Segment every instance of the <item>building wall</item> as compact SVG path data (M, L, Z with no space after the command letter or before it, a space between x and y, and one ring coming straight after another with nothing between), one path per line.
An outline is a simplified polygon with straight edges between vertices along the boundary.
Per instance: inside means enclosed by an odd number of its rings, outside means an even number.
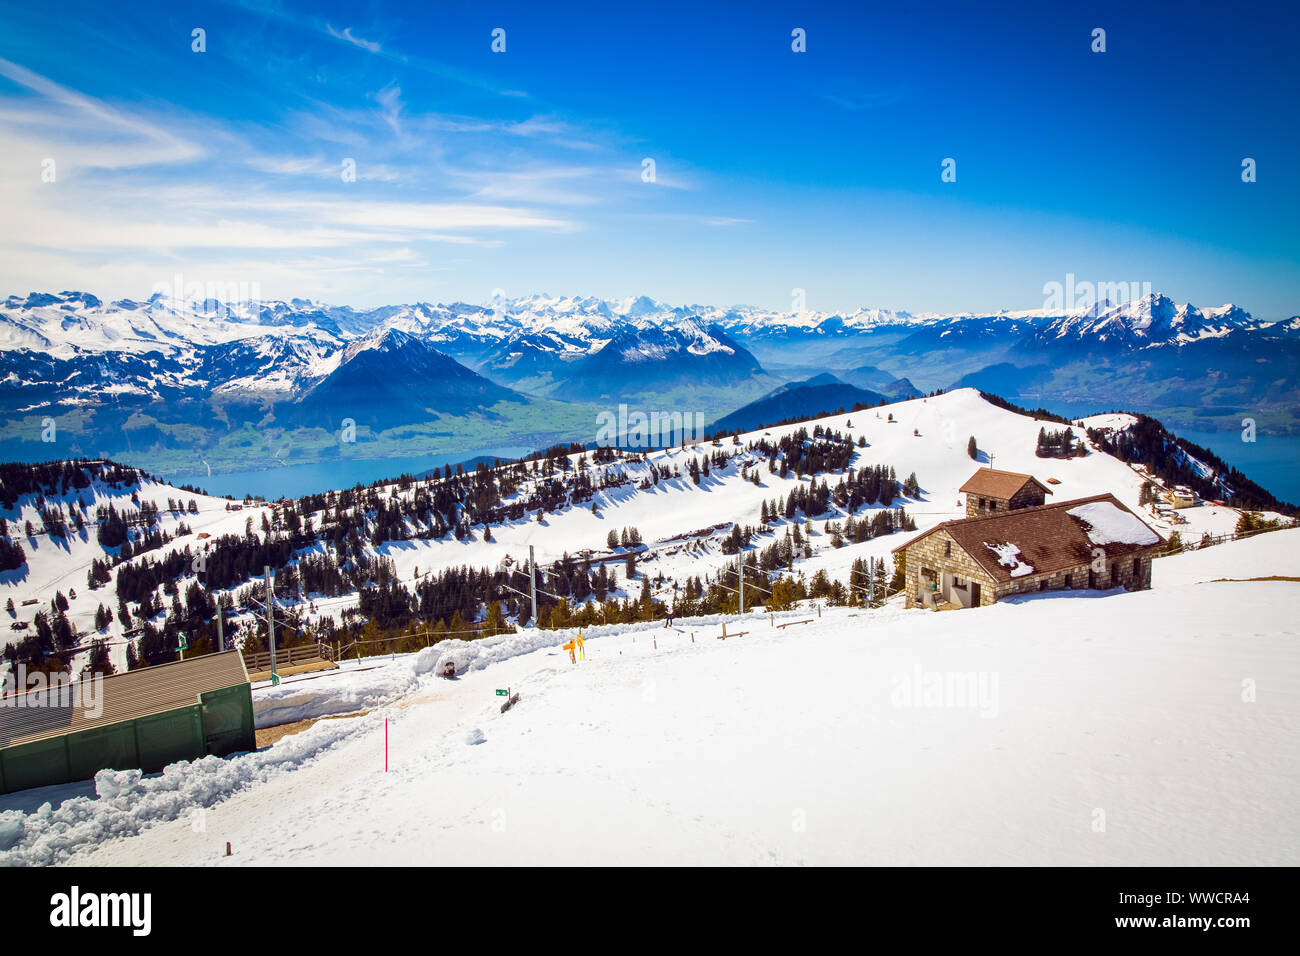
M1127 590L1142 590L1151 588L1151 554L1146 551L1107 562L1105 570L1094 576L1090 562L1044 575L1035 575L998 585L996 595L999 599L1010 595L1036 592L1042 590L1077 589L1094 588L1103 590L1122 586Z
M935 584L941 584L941 574L946 572L966 580L969 595L969 581L977 582L981 585L980 605L989 605L995 601L994 582L991 576L958 545L945 530L940 529L908 547L905 552L906 607L933 606L936 600L943 600L938 593L930 590L928 582L922 582L921 567L933 569L936 573Z
M1151 551L1145 551L1107 562L1106 569L1094 577L1090 562L1042 575L1032 575L999 584L959 546L945 530L941 529L905 549L906 607L933 607L942 600L943 574L955 575L967 582L976 581L981 585L980 606L987 606L1006 596L1049 590L1124 587L1129 590L1149 589L1151 582ZM933 581L937 589L930 589L930 580L922 577L922 567L936 571Z
M1015 509L1038 506L1045 503L1045 493L1034 482L1026 482L1010 499L993 497L986 495L982 496L970 493L966 494L966 517L977 517L991 514L1002 513ZM984 504L981 508L981 500Z
M1010 499L1010 507L1014 509L1040 506L1044 504L1046 496L1043 490L1034 482L1028 482Z

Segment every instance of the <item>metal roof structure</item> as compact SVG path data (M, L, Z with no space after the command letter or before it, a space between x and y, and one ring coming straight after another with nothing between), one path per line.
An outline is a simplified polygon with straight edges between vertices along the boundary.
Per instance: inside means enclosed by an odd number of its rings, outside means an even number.
M98 690L83 685L87 682L78 681L48 689L29 690L0 699L0 749L46 740L196 705L200 695L248 683L248 676L239 650L222 652L102 677ZM94 716L84 704L86 700L95 701Z

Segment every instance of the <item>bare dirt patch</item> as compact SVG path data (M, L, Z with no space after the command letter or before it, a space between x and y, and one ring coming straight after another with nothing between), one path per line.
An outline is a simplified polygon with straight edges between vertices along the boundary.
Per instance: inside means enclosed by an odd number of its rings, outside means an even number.
M270 727L256 729L255 733L256 747L260 749L270 746L282 738L305 730L321 720L335 719L360 716L367 714L370 710L365 710L343 714L330 715L287 723Z

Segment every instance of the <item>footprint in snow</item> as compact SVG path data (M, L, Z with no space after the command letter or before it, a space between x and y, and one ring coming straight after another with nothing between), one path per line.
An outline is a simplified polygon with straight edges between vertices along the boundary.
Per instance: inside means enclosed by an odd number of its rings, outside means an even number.
M486 738L484 734L480 728L475 727L469 730L466 735L465 739L466 745L476 745L485 742Z

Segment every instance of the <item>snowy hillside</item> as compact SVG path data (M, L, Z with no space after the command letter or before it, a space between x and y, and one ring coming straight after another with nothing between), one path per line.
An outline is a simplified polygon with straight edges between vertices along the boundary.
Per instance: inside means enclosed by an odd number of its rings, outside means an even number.
M102 865L423 864L666 864L1293 865L1300 860L1300 778L1292 738L1300 712L1300 667L1295 654L1294 581L1172 582L1159 569L1152 591L1037 595L962 613L807 608L785 629L756 614L722 632L721 621L588 631L584 659L575 664L559 648L574 632L546 632L496 639L486 653L462 659L461 679L449 683L432 676L444 652L437 648L334 680L393 690L378 711L319 723L254 754L173 765L156 777L105 770L95 782L0 797L0 862ZM1262 578L1294 570L1294 532L1279 532L1156 563L1199 566L1193 576ZM494 690L508 687L521 701L504 714ZM452 643L454 653L476 654L476 644Z
M605 477L587 501L524 509L524 498L547 488L545 476L529 477L503 500L499 510L517 509L517 516L472 524L462 511L458 535L410 517L379 530L379 509L368 505L357 549L367 558L391 561L392 582L413 592L435 574L457 568L518 569L532 545L544 573L553 572L564 557L604 557L615 574L612 598L635 601L644 586L667 608L690 579L715 580L737 561L726 540L742 526L754 530L746 564L755 568L759 551L805 533L805 548L792 548L788 567L769 569L767 579L784 570L808 581L819 572L849 586L853 562L868 558L890 561L890 551L911 536L901 530L853 543L835 535L851 513L831 500L823 513L761 518L769 503L874 467L893 468L900 483L915 473L920 492L857 508L854 518L861 521L902 506L919 531L965 514L958 488L991 457L996 468L1032 474L1051 488L1056 501L1111 492L1166 537L1176 528L1185 541L1196 542L1202 533L1231 534L1239 516L1235 508L1210 505L1180 510L1177 526L1138 504L1144 477L1119 460L1095 451L1082 458L1041 459L1034 453L1041 422L991 404L969 389L800 424L761 430L716 443L622 457L597 467L588 455L570 454L568 476L576 476L585 457L589 475ZM247 549L286 540L284 574L335 553L325 538L288 538L282 506L249 505L229 512L227 500L196 495L149 481L138 487L111 489L99 486L46 497L45 505L86 516L86 528L61 538L45 535L37 496L24 494L4 513L12 539L26 551L26 566L0 574L0 605L12 598L16 609L9 619L30 629L0 631L9 644L30 633L37 611L48 611L58 591L69 599L68 617L82 635L110 640L116 666L125 664L124 630L113 583L92 591L87 584L93 562L117 553L97 543L94 514L101 505L134 512L132 497L159 505L158 531L171 539L125 561L131 568L189 549L195 557L225 535L243 540ZM819 426L851 439L853 447L846 469L803 477L782 471L751 445L776 442ZM328 594L308 588L300 593L292 587L280 598L304 626L329 618L336 624L361 608L358 588ZM378 487L374 498L388 510L438 493L439 480ZM324 530L338 515L320 499L296 504L308 527ZM152 596L153 624L164 625L173 599L161 583ZM203 592L239 606L239 593L257 581L238 578L229 586ZM608 548L609 532L637 528L642 545ZM689 468L708 454L727 457L694 484ZM174 584L180 596L205 579L186 565ZM102 603L113 618L103 631L94 631L94 615ZM256 626L251 607L231 619L236 629ZM635 578L626 580L623 561L631 550L636 558ZM978 443L980 462L967 457L970 437ZM134 628L141 625L135 596L130 603ZM167 511L168 498L180 503L181 512ZM1077 440L1087 440L1083 428L1073 428ZM250 572L260 576L261 562L255 561ZM111 569L115 582L123 565ZM652 481L654 471L670 475ZM355 556L348 564L360 574Z

